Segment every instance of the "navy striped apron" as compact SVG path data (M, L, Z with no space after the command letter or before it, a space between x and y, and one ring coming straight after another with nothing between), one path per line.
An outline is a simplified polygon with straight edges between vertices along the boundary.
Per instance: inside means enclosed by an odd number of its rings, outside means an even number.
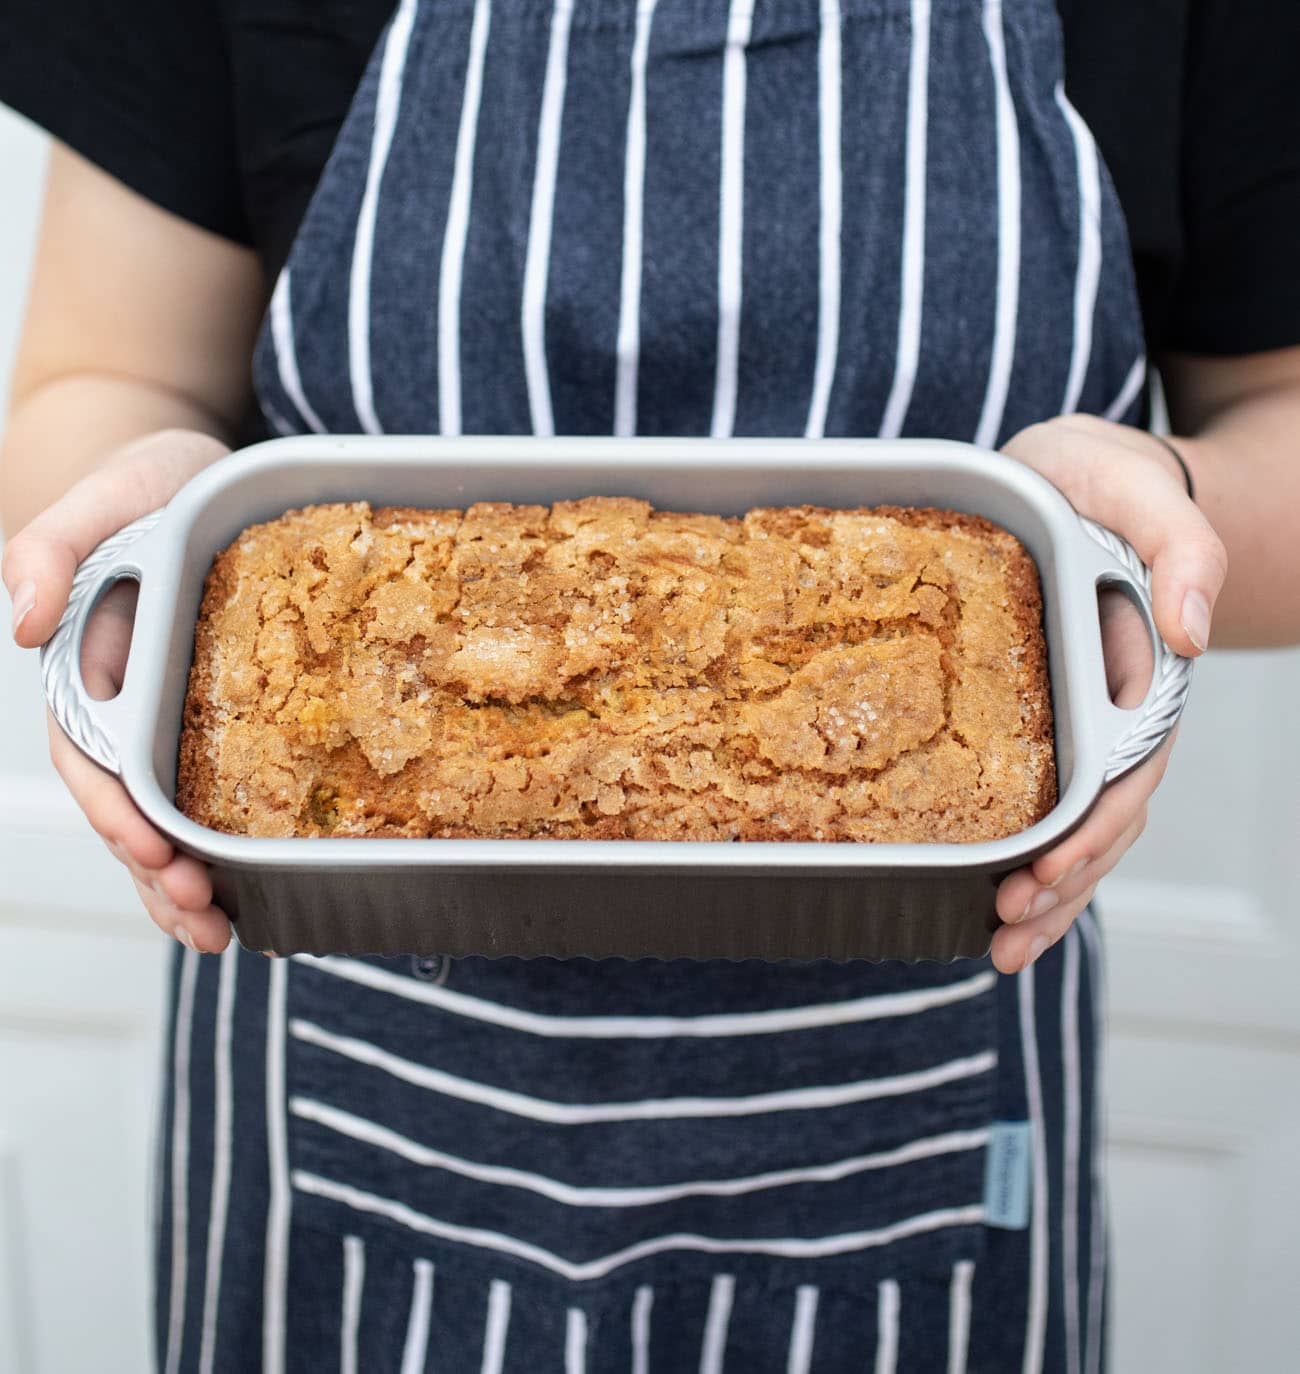
M1101 984L1099 933L1091 912L1029 972L999 979L987 961L912 965L514 960L177 955L158 1174L156 1343L163 1372L479 1372L996 1374L1093 1374L1104 1366L1105 1249L1097 1033ZM1133 419L1145 369L1123 216L1089 133L1063 96L1059 24L1045 0L402 0L377 47L273 297L254 363L263 412L278 431L933 435L998 444L1023 425L1074 409ZM1027 1143L1022 1170L1002 1150L1008 1134ZM1007 1176L985 1187L995 1145Z

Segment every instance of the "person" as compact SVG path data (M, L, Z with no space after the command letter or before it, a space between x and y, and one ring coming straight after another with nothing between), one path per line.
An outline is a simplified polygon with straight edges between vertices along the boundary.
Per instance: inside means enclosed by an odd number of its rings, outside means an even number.
M84 0L10 0L0 21L0 95L56 135L4 449L5 580L18 643L35 648L53 632L79 558L237 444L272 432L915 434L973 440L1037 469L1152 564L1156 623L1175 650L1272 643L1300 640L1300 275L1290 236L1300 210L1300 10L1193 0L1157 7L1022 0L438 0L138 2L110 15ZM1092 894L1140 833L1169 748L1106 790L1082 827L1001 885L990 959L943 965L258 958L235 944L204 870L146 825L123 791L54 731L50 752L91 823L131 872L147 912L178 941L158 1185L156 1344L161 1370L654 1370L1097 1371L1104 1366L1106 1248L1100 1081L1102 970ZM1027 1123L1026 1216L984 1200L994 1123ZM114 593L87 636L86 671L103 694L121 677L130 597ZM1106 614L1108 672L1117 701L1142 697L1143 652L1128 618ZM1160 365L1174 437L1149 435L1148 355Z

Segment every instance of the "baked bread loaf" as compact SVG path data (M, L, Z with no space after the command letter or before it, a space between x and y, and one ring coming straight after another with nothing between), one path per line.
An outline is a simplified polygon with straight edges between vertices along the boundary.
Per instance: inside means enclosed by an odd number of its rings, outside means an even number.
M249 529L215 559L202 602L180 743L177 806L202 825L257 836L547 837L708 840L975 841L1014 833L1041 818L1055 802L1055 771L1038 574L1013 536L978 517L933 509L755 508L742 519L655 511L644 501L595 497L546 507L480 503L463 512L341 504L310 507Z

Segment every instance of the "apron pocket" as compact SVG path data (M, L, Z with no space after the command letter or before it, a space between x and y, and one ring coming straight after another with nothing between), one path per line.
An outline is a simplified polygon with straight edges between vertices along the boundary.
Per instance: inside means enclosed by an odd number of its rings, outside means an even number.
M986 965L784 965L455 960L445 986L414 979L403 960L293 961L286 1046L288 1134L295 1221L339 1235L361 1224L482 1274L531 1275L565 1289L659 1282L709 1282L720 1271L768 1285L826 1284L854 1292L899 1274L946 1276L983 1248L982 1174L996 1079L994 976Z

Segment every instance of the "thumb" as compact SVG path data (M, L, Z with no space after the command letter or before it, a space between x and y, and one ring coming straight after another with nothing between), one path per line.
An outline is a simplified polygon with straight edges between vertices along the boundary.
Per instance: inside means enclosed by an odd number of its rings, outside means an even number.
M1169 530L1156 548L1151 562L1153 611L1157 627L1167 642L1178 652L1187 656L1198 655L1208 647L1213 608L1226 578L1227 558L1224 546L1207 521L1202 520L1181 522Z
M196 431L169 430L153 433L120 449L17 533L6 545L0 572L12 602L14 640L24 648L43 644L53 632L66 605L75 570L96 545L138 517L167 503L187 480L230 450L219 439Z

